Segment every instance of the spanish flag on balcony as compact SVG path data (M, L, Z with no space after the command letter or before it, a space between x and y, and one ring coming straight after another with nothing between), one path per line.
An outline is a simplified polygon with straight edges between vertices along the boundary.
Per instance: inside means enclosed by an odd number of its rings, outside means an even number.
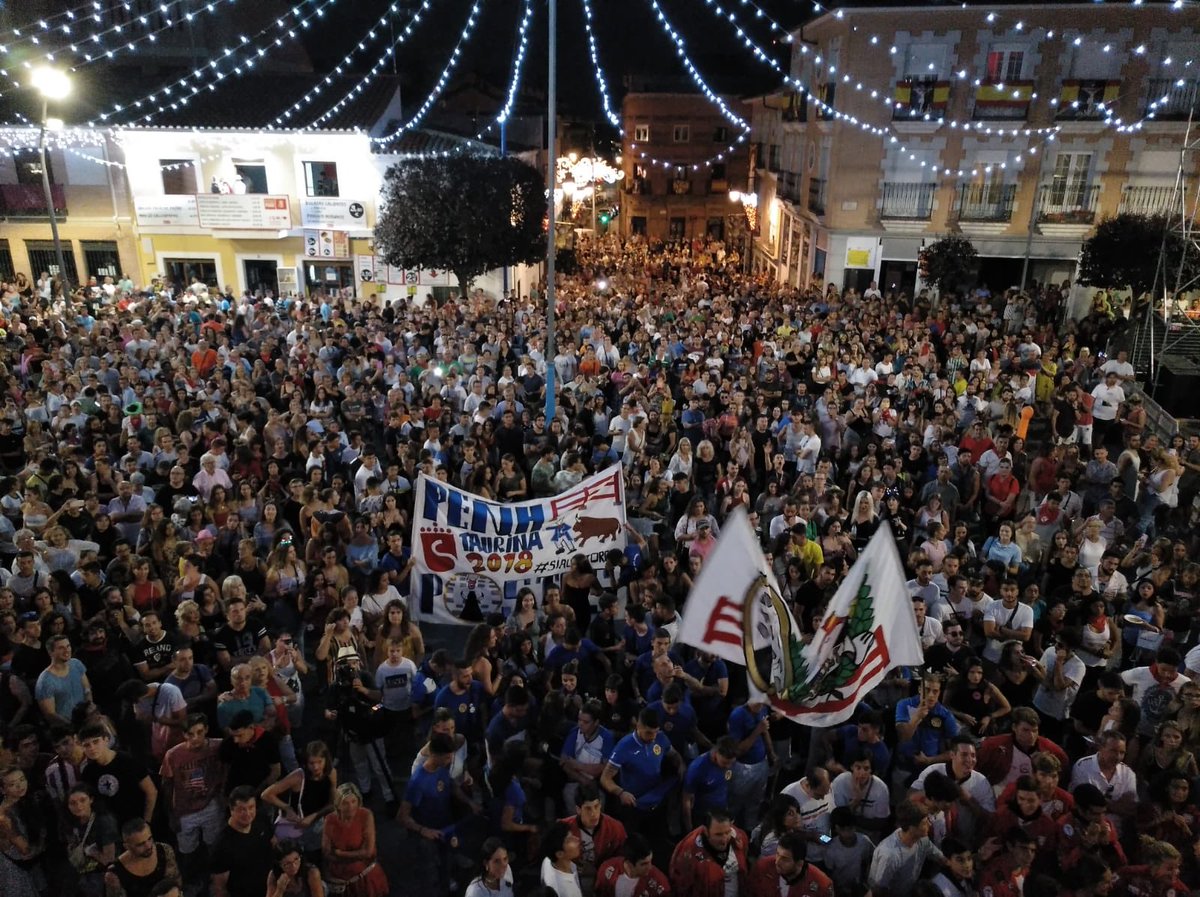
M949 103L951 86L950 81L905 80L897 82L894 93L894 108L900 118L906 114L916 117L927 115L935 116L944 113Z
M1082 80L1074 79L1064 81L1060 94L1060 106L1067 106L1078 103L1082 106L1094 106L1102 103L1106 105L1117 100L1120 94L1121 80Z
M1034 81L1014 81L1001 83L983 83L976 88L975 103L977 109L1009 109L1026 107L1031 102L1034 85Z

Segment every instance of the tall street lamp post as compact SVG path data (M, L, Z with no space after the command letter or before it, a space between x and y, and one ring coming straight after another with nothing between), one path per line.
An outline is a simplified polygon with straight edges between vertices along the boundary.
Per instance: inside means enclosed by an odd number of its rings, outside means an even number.
M63 71L47 67L42 67L33 70L30 83L42 97L42 113L39 140L39 156L44 197L48 213L58 269L58 275L64 296L69 292L63 249L58 229L57 217L51 187L46 152L46 136L48 130L61 129L62 121L48 118L48 102L65 99L71 92L71 81Z

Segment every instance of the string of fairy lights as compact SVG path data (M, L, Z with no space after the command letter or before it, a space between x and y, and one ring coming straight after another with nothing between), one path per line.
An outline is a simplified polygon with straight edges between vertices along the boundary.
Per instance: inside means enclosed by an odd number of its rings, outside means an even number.
M483 0L476 0L472 6L466 22L453 49L438 78L426 98L408 121L402 123L384 136L369 138L375 146L386 146L408 132L416 128L427 115L448 84L451 76L461 61L464 49L469 43L479 19Z
M988 121L957 121L918 108L911 119L898 118L894 84L879 87L799 40L753 0L705 0L705 8L731 30L731 39L746 48L751 56L780 76L782 88L793 91L823 117L845 123L895 145L892 150L916 159L894 127L907 120L990 138L1039 140L1017 154L1036 155L1037 147L1055 139L1059 126L1033 128ZM39 60L53 62L66 53L89 62L109 60L194 15L213 14L238 0L217 0L186 10L176 8L182 0L163 0L155 10L138 15L125 3L128 20L104 26L106 9L96 1L0 33L0 55L29 68ZM159 114L179 110L203 90L214 91L229 79L249 72L265 54L296 40L338 0L300 0L281 16L252 36L238 34L236 43L184 76L130 103L113 105L98 116L103 125L149 126ZM307 127L318 128L357 99L380 73L431 8L433 0L425 0L396 35L390 27L402 4L393 2L336 67L265 126L267 130L287 127L297 115L324 97L337 78L348 76L355 56L373 51L380 36L395 34L391 47L382 51L370 69ZM689 55L683 35L673 25L659 0L646 2L695 87L733 127L736 136L711 158L690 166L694 171L723 161L749 138L750 124L714 91ZM447 87L476 28L484 0L475 0L457 41L439 75L416 112L386 135L368 138L376 148L385 148L422 124ZM977 10L994 34L1005 28L1040 42L1058 40L1078 49L1086 38L1079 32L1030 28L1014 11L964 4L963 9ZM533 0L524 0L509 87L497 116L475 136L478 142L512 116L528 44L527 32L534 15ZM620 132L622 122L613 107L596 34L591 0L581 0L589 56L605 119ZM880 126L827 103L822 87L832 83L842 84L887 110L888 121ZM766 29L779 44L795 46L800 57L808 58L819 84L806 83L757 42L752 33ZM1118 98L1109 97L1095 106L1103 115L1100 123L1123 133L1140 130L1171 97L1150 98L1145 118L1126 122L1116 115ZM1196 6L1195 0L1169 0L1162 4L1125 0L1130 7L1165 6L1175 10ZM630 146L636 158L651 165L674 166L634 143ZM85 159L74 138L59 133L52 142ZM1159 63L1183 72L1193 67L1194 60L1166 58ZM980 86L986 82L962 68L948 77ZM845 18L846 11L813 3L813 14ZM1096 48L1105 53L1121 53L1123 48L1115 40ZM870 45L884 47L881 35L869 34ZM967 169L942 169L943 174L965 176ZM119 167L118 161L89 157L101 164ZM1148 49L1141 44L1128 52L1144 56ZM4 67L0 74L19 84ZM892 45L887 53L897 55L899 47ZM1057 108L1060 99L1051 97L1050 105Z
M314 20L322 18L339 0L325 0L305 15L300 14L302 7L313 0L302 0L278 19L249 36L239 33L235 47L226 47L211 60L167 85L132 102L133 111L152 104L155 108L133 119L125 124L150 124L156 115L171 110L177 110L203 89L215 90L217 85L231 75L239 75L252 68L273 48L279 48L298 39L301 31L308 29ZM110 109L99 116L102 121L126 112L126 106L115 102ZM267 37L265 44L259 39Z
M334 78L344 74L350 63L359 53L363 52L385 33L391 17L400 11L400 3L392 3L388 9L368 31L365 35L319 84L305 94L272 121L269 128L281 127L297 113L317 100L325 87L332 84ZM362 91L387 64L400 46L404 43L421 21L422 13L430 11L432 0L425 0L408 20L388 48L382 53L368 74L357 83L356 87L307 127L314 127L332 116Z

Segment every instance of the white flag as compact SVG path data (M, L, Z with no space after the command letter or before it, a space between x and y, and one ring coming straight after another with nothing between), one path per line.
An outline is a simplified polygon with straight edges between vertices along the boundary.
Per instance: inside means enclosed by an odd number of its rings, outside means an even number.
M690 595L680 641L746 667L751 693L764 695L774 709L793 720L812 726L832 726L847 720L863 697L882 681L892 666L922 664L923 654L900 562L889 526L882 524L828 605L818 631L809 644L801 643L800 632L744 515L739 512L727 522Z

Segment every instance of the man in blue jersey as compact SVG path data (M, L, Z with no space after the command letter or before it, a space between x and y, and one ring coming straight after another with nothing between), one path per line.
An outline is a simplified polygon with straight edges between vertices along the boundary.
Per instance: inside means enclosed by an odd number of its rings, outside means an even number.
M765 701L751 700L734 709L729 718L729 734L737 744L738 759L734 766L730 787L730 801L728 807L738 824L748 831L752 831L758 822L771 768L775 761L773 745L769 733L769 707Z
M430 740L428 757L416 770L407 784L397 818L403 828L409 833L408 840L412 850L413 893L424 894L446 893L448 887L449 851L456 841L453 834L456 798L464 807L468 803L460 787L451 777L450 768L455 752L453 737L443 733L434 733Z
M646 707L639 715L634 731L618 742L601 776L601 787L618 799L613 813L626 825L627 829L648 832L666 832L667 798L685 771L682 758L661 730L658 713Z
M455 660L451 681L437 692L434 701L434 709L445 707L454 714L457 733L462 734L470 745L477 749L481 747L486 729L486 694L481 683L473 679L472 663L466 659ZM478 749L473 751L478 756Z
M737 743L729 736L722 736L711 749L691 762L684 778L682 800L683 828L688 831L694 828L693 819L703 819L710 808L725 808L728 804L728 789L737 755Z

